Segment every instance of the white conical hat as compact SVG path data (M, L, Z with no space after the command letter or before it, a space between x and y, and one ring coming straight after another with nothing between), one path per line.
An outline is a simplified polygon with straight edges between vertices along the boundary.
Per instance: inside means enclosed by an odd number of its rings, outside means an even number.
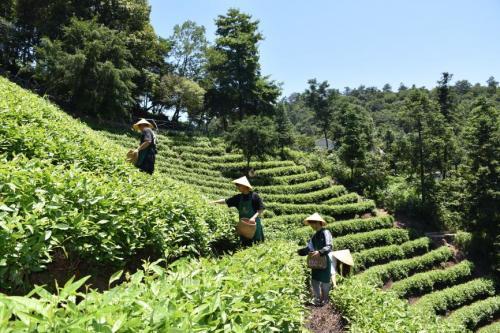
M354 266L354 262L352 256L349 249L344 249L344 250L334 251L332 253L334 257L343 263L344 263L350 266Z
M252 189L252 187L246 176L244 176L235 180L233 180L233 183L245 186L249 188L250 189Z
M149 128L153 128L154 127L151 123L144 119L142 119L140 120L133 125L133 127L137 132L139 129L138 125L145 125L149 127Z
M304 224L309 225L310 220L311 221L314 221L321 222L321 223L324 227L327 223L318 213L315 213L311 215L304 220Z

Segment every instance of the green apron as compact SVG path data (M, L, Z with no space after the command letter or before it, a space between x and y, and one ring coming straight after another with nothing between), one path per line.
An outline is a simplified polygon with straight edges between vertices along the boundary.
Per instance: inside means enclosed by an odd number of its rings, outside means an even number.
M135 164L137 167L141 166L144 161L145 158L149 152L150 148L148 146L146 149L140 150L138 154L138 158Z
M244 200L241 198L238 206L239 218L250 218L255 215L256 212L253 207L252 202L251 195L249 200ZM260 217L256 218L256 231L254 236L251 240L244 237L240 236L240 239L243 245L248 246L252 245L253 243L262 242L264 241L264 235Z
M331 277L331 262L330 258L327 253L325 255L327 259L327 265L325 269L312 269L312 273L311 278L314 280L326 283L330 283ZM321 249L325 246L326 246L325 242L319 242L316 237L313 236L312 240L312 244L315 251L317 251ZM322 232L323 228L321 230L316 232Z
M153 146L157 143L153 142L154 143L145 148L147 149L140 150L138 154L138 158L135 164L136 167L138 167L142 165L146 157L155 146ZM153 136L153 141L155 140L155 136ZM140 143L142 146L143 141L141 141Z

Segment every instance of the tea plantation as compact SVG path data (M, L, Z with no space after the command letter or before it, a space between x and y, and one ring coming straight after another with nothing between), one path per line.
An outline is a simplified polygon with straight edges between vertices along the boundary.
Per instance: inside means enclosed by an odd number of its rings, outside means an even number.
M378 211L373 201L348 192L346 188L292 160L269 160L251 163L256 174L250 179L268 206L263 221L267 241L263 245L240 250L233 226L237 218L234 211L209 205L208 200L234 195L232 179L239 176L245 165L239 152L227 152L223 139L194 136L176 132L160 133L156 174L150 178L124 162L126 150L137 145L138 138L130 131L95 130L63 113L50 103L0 78L0 321L0 332L302 332L306 321L307 271L303 258L296 256L296 250L311 234L310 227L303 227L303 219L315 211L323 215L334 238L334 249L350 248L355 260L354 275L339 281L338 287L331 292L331 302L341 311L350 332L499 332L500 298L496 281L491 277L479 275L472 261L458 261L449 246L434 246L431 240L395 226L393 218ZM58 278L58 287L50 282Z

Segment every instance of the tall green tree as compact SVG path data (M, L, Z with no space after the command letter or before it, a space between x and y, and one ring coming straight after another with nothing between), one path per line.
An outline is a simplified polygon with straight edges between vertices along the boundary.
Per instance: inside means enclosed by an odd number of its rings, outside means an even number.
M329 85L327 81L324 81L320 83L315 79L308 80L309 88L304 92L306 105L314 111L315 115L315 120L325 139L327 150L328 148L328 135L331 128L334 113L333 100L335 96L334 92L332 90L328 89Z
M205 92L201 86L206 86L204 81L207 58L208 41L205 36L205 28L192 21L187 21L180 25L175 25L173 35L168 39L171 47L168 58L169 64L174 75L182 79L183 85L177 88L178 91L195 91L191 88L197 86ZM172 105L173 111L172 119L175 123L179 120L181 112L187 111L181 104L181 99L177 99L178 102ZM196 118L203 119L203 107L198 107L194 108L188 107L190 117L196 114ZM188 79L191 83L187 85Z
M217 27L215 44L209 51L208 71L210 80L210 87L207 92L207 106L214 114L222 119L224 128L227 128L228 120L242 120L246 115L269 114L273 112L276 100L280 93L280 88L266 77L261 76L259 60L258 43L264 38L258 30L259 21L253 21L250 15L243 13L236 9L230 9L226 15L219 16L216 20Z
M54 41L45 38L37 51L39 55L36 71L36 78L45 88L44 92L76 113L118 119L128 116L128 111L133 103L134 76L139 73L129 62L131 55L126 46L126 38L124 33L117 32L93 21L81 21L73 19L69 26L65 28L61 39Z
M155 103L161 104L165 108L176 108L172 120L177 123L181 111L188 113L191 118L195 118L202 109L203 105L205 90L197 83L185 77L175 75L171 74L167 74L161 78L160 82L155 86L154 93L155 98L154 99Z
M411 143L409 156L411 156L416 173L419 175L422 206L428 205L430 196L433 195L435 171L439 170L442 153L444 144L441 137L441 133L443 126L443 116L438 110L438 106L432 102L425 91L418 89L411 89L410 93L405 100L402 116L405 130L410 138Z
M495 79L493 76L490 76L487 81L487 90L490 95L492 95L496 94L497 88L499 83Z
M351 170L351 181L353 183L356 170L365 167L366 157L373 145L372 138L373 124L366 110L360 106L344 102L341 107L339 120L343 133L340 140L340 156L343 161Z
M35 81L37 89L42 91L53 90L55 83L40 79L41 73L46 72L47 68L36 68L43 64L54 63L61 60L61 58L49 61L47 57L54 56L59 53L38 52L43 49L47 50L49 43L60 45L62 49L71 49L72 45L65 45L66 36L68 27L74 26L74 20L83 21L92 21L116 33L123 42L127 52L132 55L126 60L136 71L132 77L133 86L129 85L133 102L125 104L129 110L142 108L146 110L151 107L150 99L153 86L165 72L165 56L168 49L168 43L157 36L149 21L150 7L147 0L45 0L41 1L27 0L11 0L9 6L3 3L0 12L4 17L0 19L0 36L8 42L0 44L0 64L3 70L29 87ZM69 85L78 86L79 77L66 75L64 80L67 84L70 77L77 80ZM79 44L89 36L74 36ZM90 113L95 115L93 109L100 108L100 105L92 105ZM109 56L109 62L115 64L116 57ZM124 90L122 86L115 94L122 94ZM106 117L110 114L104 113L100 117ZM65 99L74 98L67 95ZM43 85L50 82L49 86ZM6 20L9 24L5 25Z
M180 25L175 25L173 34L169 39L171 46L168 59L173 67L173 71L176 75L188 78L195 81L199 81L204 77L203 72L206 65L206 54L208 46L208 42L205 36L205 27L197 25L195 22L189 20Z
M444 132L442 132L443 139L445 140L445 145L442 158L440 171L443 179L445 179L450 166L450 155L454 155L454 143L455 139L454 126L455 121L454 114L454 101L450 84L453 75L447 72L443 72L441 80L438 81L437 92L437 97L441 114L443 115L446 122Z
M470 223L469 230L477 230L485 234L483 236L489 239L489 244L493 243L493 236L498 234L500 223L500 166L499 162L500 150L500 110L494 106L484 98L478 101L477 106L473 109L472 114L466 135L468 146L468 165L470 169L470 173L468 178L469 204Z
M287 110L288 105L283 101L278 105L276 112L275 120L276 126L277 144L280 150L282 158L284 156L284 149L285 147L293 145L295 141L293 130L293 126L289 118Z
M247 163L247 170L249 170L251 159L255 157L262 159L267 154L274 154L277 144L277 135L275 131L275 126L273 122L269 117L261 116L250 116L240 121L235 123L227 134L226 139L228 143L231 147L240 149Z

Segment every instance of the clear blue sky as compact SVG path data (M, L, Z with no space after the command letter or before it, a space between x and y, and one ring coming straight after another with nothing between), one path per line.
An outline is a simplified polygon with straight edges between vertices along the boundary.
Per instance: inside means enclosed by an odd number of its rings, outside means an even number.
M215 29L214 19L232 7L242 10L260 21L260 30L266 38L260 44L262 73L283 84L283 93L301 92L306 88L308 79L328 80L331 86L343 90L344 86L356 87L361 85L382 87L387 82L395 89L401 82L410 85L433 87L443 71L454 73L454 80L466 79L474 83L484 83L492 74L499 82L500 76L500 0L308 0L149 0L152 7L151 19L156 32L163 37L170 36L175 25L190 19L206 27L208 39L213 42Z

